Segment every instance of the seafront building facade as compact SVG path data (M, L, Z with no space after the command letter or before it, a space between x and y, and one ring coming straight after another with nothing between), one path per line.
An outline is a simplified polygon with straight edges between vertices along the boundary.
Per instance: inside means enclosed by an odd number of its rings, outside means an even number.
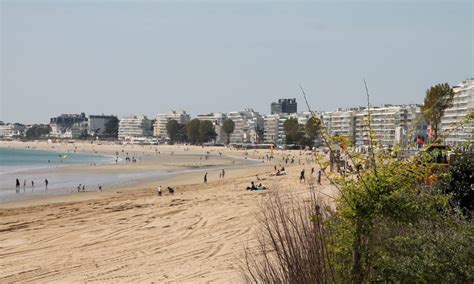
M26 130L26 126L22 124L18 123L5 123L1 121L0 122L0 138L3 139L9 139L18 138L24 136Z
M139 137L149 137L153 135L152 126L152 121L143 115L139 116L132 115L134 116L130 116L122 118L119 123L118 138L121 140L126 140Z
M420 137L426 140L427 126L425 121L421 115L421 105L383 105L370 108L370 127L372 131L372 138L378 143L385 147L392 147L397 144L407 144L415 141L416 137ZM327 128L329 136L344 136L350 138L356 145L360 146L369 144L369 110L365 107L358 107L360 108L340 109L333 112L328 112L323 114L323 122Z
M190 115L185 112L187 111L175 111L173 110L168 113L160 114L157 115L156 120L153 126L153 136L163 139L167 139L168 137L166 126L169 120L176 120L177 122L181 124L185 124L189 122L190 120Z
M278 145L280 146L285 144L286 140L286 137L283 125L287 119L292 118L297 119L299 124L306 125L307 121L312 117L312 113L308 112L303 112L299 113L287 114L283 113L277 114L272 114L264 117L264 127L263 142L266 143Z
M447 144L452 145L459 145L474 140L474 119L466 121L467 116L474 111L474 78L470 78L453 87L454 94L452 107L446 109L442 118L440 128L440 137L444 139Z
M283 145L285 142L285 133L283 128L283 124L290 116L286 114L272 114L264 117L264 143L279 145Z
M339 108L335 111L331 112L326 112L322 114L322 120L324 125L327 129L328 135L333 136L343 136L348 137L353 140L355 139L355 116L356 112L355 109L348 109L344 110Z
M80 124L88 121L88 120L84 112L80 114L63 114L57 117L51 118L49 125L51 128L50 136L58 138L72 138L72 127L76 124Z
M230 119L235 123L235 127L234 131L230 136L230 143L236 144L245 143L261 143L263 134L264 120L262 116L257 112L252 109L248 108L241 111L229 112L227 115L228 119Z

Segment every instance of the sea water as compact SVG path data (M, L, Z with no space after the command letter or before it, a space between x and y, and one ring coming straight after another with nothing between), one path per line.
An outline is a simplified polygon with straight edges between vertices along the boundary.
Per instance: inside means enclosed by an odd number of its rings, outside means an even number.
M33 169L48 168L52 168L60 166L79 164L104 163L113 161L112 157L107 157L99 155L78 153L46 151L41 150L27 149L3 148L0 147L0 174L11 173Z
M22 199L40 195L52 195L63 194L77 191L78 184L85 185L87 191L96 191L99 185L104 186L114 186L126 183L132 179L140 178L140 175L145 173L137 173L134 177L127 174L92 172L91 173L62 171L60 169L65 166L72 165L88 165L92 166L105 163L114 163L116 158L93 154L66 152L67 153L59 152L28 149L0 148L0 202ZM20 180L20 187L16 188L16 179ZM45 180L48 179L48 187L46 188Z

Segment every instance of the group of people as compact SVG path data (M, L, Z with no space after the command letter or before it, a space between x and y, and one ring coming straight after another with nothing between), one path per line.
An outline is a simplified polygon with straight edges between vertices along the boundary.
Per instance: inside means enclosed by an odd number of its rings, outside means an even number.
M20 181L17 177L16 182L16 189L17 193L19 192L21 185ZM48 188L49 183L48 179L45 179L44 181L46 191ZM23 182L23 190L27 189L26 188L27 181L25 179ZM35 184L33 180L31 182L31 187L34 188L35 186Z
M86 188L85 185L81 184L80 183L77 187L77 192L86 192ZM101 191L102 191L102 187L99 183L98 185L98 190Z
M286 172L284 167L280 166L280 168L277 168L276 164L274 167L274 170L276 172L270 175L274 176L272 175L276 176L279 176L286 175Z
M305 176L305 170L304 167L300 173L300 175L299 179L300 183L304 182L306 181ZM321 185L322 170L320 168L317 173L317 184L320 185ZM314 174L314 168L311 169L311 174Z
M161 185L157 187L156 191L158 196L162 196L162 187ZM168 186L167 189L169 193L169 194L173 195L175 191L174 188Z
M257 185L252 181L250 185L250 186L247 187L246 190L252 190L250 191L257 190L262 190L269 189L261 184L263 183L260 183Z

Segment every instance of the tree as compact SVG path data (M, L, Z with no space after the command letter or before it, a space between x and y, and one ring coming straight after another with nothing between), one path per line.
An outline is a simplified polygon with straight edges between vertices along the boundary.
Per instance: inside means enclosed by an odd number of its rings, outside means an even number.
M235 128L235 124L233 120L229 119L228 119L224 121L222 128L223 130L226 134L226 143L229 144L230 142L230 135L234 132Z
M174 144L176 140L177 135L180 128L180 125L178 121L176 120L169 120L167 123L166 128L168 136L170 140L170 144Z
M50 133L51 129L49 125L33 125L33 126L27 129L25 134L26 138L30 139L34 139L39 138L44 135L46 135Z
M302 141L304 137L304 126L299 124L297 119L295 118L289 118L284 122L283 127L285 132L286 138L286 144L292 144L296 143L301 144Z
M187 123L186 126L186 131L188 139L188 140L191 144L195 144L199 142L200 126L200 122L198 119L194 119Z
M285 141L286 144L290 144L294 143L293 137L295 132L297 131L298 123L297 119L293 118L289 118L284 122L283 126L286 138Z
M199 142L202 143L208 142L212 140L213 139L215 139L216 135L215 129L213 124L209 121L201 121L199 127Z
M186 130L186 125L184 124L179 124L179 128L177 133L176 136L176 141L184 143L188 141Z
M454 160L447 168L446 172L440 174L437 186L440 192L451 195L451 202L453 206L459 208L465 216L470 216L470 212L474 212L474 191L472 187L474 183L474 154L468 151L463 151L453 155L452 159Z
M319 136L321 128L321 123L320 119L314 116L312 116L306 123L305 128L305 132L308 137L313 141Z
M443 84L438 84L432 87L426 91L426 95L424 101L424 105L422 106L422 110L423 116L427 119L431 126L432 132L433 141L437 141L438 135L439 125L444 114L444 111L452 105L452 101L454 96L454 92L447 82Z
M113 118L109 120L105 123L104 136L112 138L117 138L118 136L119 123L119 119L116 117Z

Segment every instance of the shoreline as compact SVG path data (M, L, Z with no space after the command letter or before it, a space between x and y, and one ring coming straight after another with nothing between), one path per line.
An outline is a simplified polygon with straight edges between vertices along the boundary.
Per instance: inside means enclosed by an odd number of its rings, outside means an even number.
M224 168L235 170L241 167L251 167L255 165L260 165L260 160L255 158L236 155L243 152L226 149L204 148L193 146L187 146L163 145L152 147L133 147L129 149L122 145L97 145L85 143L50 144L38 142L16 142L4 143L0 142L0 148L29 149L36 151L43 151L66 152L74 149L79 154L91 154L104 156L111 152L120 153L142 154L145 158L138 163L103 163L92 166L88 164L79 164L59 165L52 168L45 167L21 170L6 174L3 176L21 176L20 180L26 180L25 176L29 176L28 181L33 177L41 181L40 177L46 176L51 181L47 191L43 189L44 185L38 184L36 189L29 186L14 192L13 188L1 199L0 208L9 208L19 206L27 206L31 200L34 204L47 203L53 200L70 200L69 196L81 195L85 193L96 192L100 193L98 185L102 186L103 192L121 190L131 190L146 186L155 188L159 183L165 183L182 175L191 176L193 180L199 180L199 175L203 175L207 171L215 174ZM91 179L95 176L97 180L92 184L86 184L86 192L77 192L75 188L80 182L64 182L60 187L61 180L75 179L79 181L81 176ZM209 160L202 160L203 155L210 157ZM150 153L156 156L150 157ZM30 147L34 143L35 147Z

